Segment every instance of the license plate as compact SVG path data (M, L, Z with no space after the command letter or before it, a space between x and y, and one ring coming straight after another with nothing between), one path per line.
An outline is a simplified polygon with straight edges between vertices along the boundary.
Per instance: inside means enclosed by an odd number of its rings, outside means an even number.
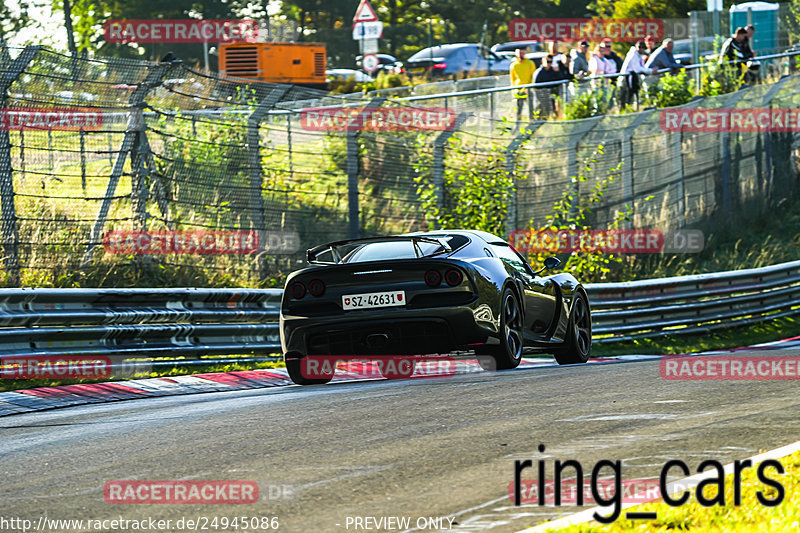
M423 73L427 70L423 67L419 67L417 68L413 68L409 69L409 72L413 74Z
M342 295L342 305L344 310L348 310L400 306L404 306L406 302L404 291L391 291L389 292L382 292L347 295Z

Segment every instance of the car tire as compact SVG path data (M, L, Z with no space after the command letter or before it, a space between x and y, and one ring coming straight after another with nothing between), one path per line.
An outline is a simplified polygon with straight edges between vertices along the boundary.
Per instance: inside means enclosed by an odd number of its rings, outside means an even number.
M334 375L334 372L327 373L319 378L309 378L304 376L302 370L303 357L298 355L286 354L284 357L287 370L289 377L295 384L302 385L312 385L325 384L331 381Z
M566 339L563 347L553 352L556 361L561 365L586 363L590 357L592 336L591 323L591 311L586 296L581 292L577 292L575 298L570 315Z
M500 310L501 314L500 329L500 345L485 345L478 352L478 361L483 370L504 370L516 368L521 363L523 343L523 320L522 309L517 295L510 287L506 287L502 294Z

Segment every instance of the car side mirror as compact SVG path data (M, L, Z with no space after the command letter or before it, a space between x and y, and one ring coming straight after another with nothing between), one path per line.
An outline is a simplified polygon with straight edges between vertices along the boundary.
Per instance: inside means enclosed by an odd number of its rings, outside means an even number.
M561 261L556 257L549 257L545 259L543 268L542 268L532 273L535 275L537 275L543 272L543 271L555 268L560 265Z

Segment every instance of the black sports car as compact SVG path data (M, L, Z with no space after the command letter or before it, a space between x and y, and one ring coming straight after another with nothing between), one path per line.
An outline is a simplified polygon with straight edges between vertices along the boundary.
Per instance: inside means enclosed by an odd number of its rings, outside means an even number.
M576 278L567 272L541 277L542 271L558 267L558 259L549 257L537 272L506 241L483 231L446 230L431 232L333 242L307 250L310 266L289 275L281 304L280 333L287 369L292 380L299 384L327 383L334 373L310 378L299 370L305 356L369 356L440 354L463 350L475 351L482 366L487 369L509 369L518 366L524 352L552 352L559 364L586 363L591 349L591 317L587 294Z

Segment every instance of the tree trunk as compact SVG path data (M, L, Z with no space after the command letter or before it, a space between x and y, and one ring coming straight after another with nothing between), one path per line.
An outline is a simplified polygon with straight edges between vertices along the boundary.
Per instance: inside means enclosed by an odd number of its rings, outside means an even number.
M64 21L67 34L68 47L71 55L76 56L77 54L77 49L74 37L72 21L71 6L70 0L63 0Z

